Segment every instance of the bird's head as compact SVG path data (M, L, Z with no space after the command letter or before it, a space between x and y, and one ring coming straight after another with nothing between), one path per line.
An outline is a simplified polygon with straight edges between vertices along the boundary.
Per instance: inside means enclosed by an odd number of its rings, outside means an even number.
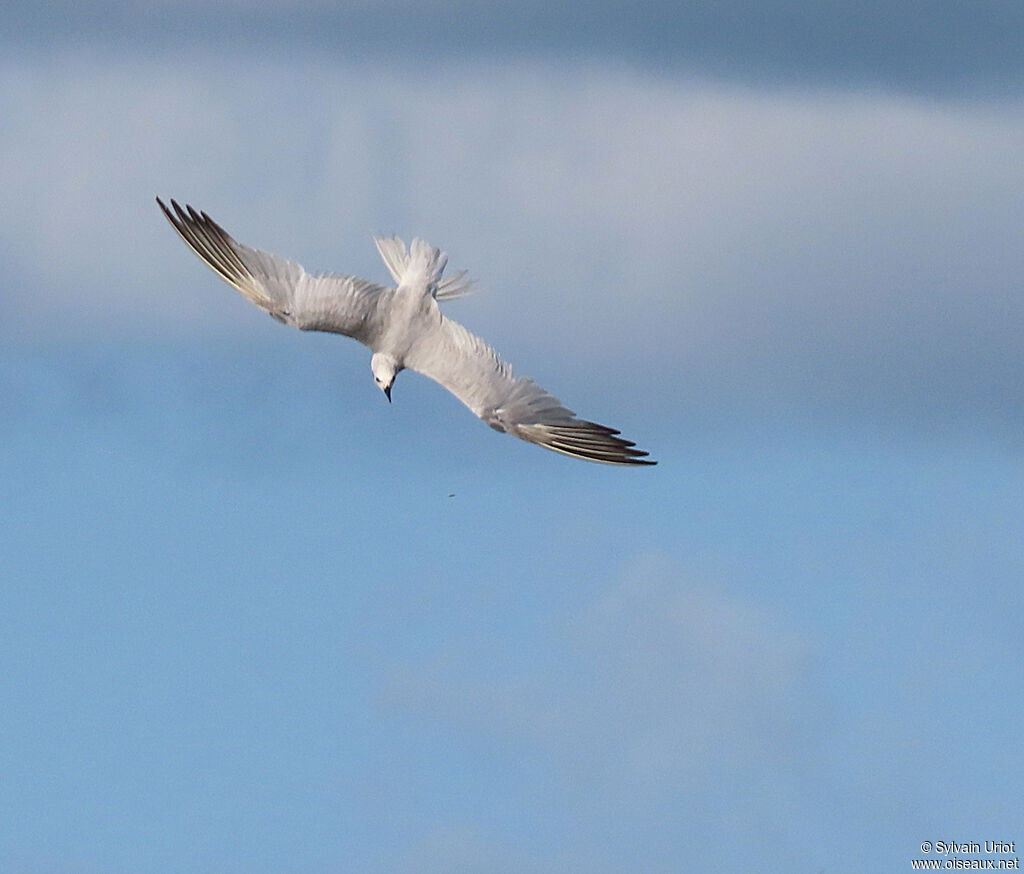
M386 353L375 353L371 360L371 369L376 383L390 402L391 398L391 389L395 378L402 368L394 357Z

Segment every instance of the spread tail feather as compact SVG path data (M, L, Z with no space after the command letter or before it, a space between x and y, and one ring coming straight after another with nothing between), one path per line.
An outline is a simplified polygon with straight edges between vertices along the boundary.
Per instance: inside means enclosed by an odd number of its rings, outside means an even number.
M425 281L432 289L432 293L437 300L448 300L462 297L473 292L473 281L466 276L466 271L459 271L444 279L443 272L447 263L447 254L419 239L414 239L408 250L403 240L394 237L374 237L374 241L383 260L394 280L399 285Z

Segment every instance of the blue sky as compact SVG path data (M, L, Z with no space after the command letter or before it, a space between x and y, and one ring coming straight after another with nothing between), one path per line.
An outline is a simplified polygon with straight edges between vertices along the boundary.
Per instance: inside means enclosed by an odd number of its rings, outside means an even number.
M526 5L517 19L488 3L93 3L50 3L6 6L0 58L0 303L0 576L0 868L6 871L848 871L908 869L923 840L1021 840L1024 521L1022 275L1024 105L1018 4L936 4L922 23L911 4L863 5L855 14L812 3L648 4L641 7ZM343 338L288 331L245 302L188 253L156 209L155 194L197 204L242 240L318 268L385 279L370 234L423 235L479 280L480 293L446 309L582 415L619 427L661 462L631 471L577 462L493 433L432 382L403 373L388 405L371 380L367 350Z

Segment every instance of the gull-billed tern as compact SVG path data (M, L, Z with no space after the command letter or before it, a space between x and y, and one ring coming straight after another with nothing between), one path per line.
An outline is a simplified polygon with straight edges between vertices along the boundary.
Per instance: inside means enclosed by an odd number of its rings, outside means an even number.
M223 279L278 321L301 329L338 333L354 338L372 350L371 368L375 381L390 401L394 379L405 367L420 372L442 385L492 428L568 456L614 465L651 465L657 463L611 428L581 419L527 377L518 376L484 341L441 313L438 303L468 294L472 287L463 270L444 279L447 255L416 238L408 249L399 237L374 238L377 248L398 287L384 287L350 275L310 275L296 262L240 244L205 213L171 200L171 210L157 197L162 212L191 249Z

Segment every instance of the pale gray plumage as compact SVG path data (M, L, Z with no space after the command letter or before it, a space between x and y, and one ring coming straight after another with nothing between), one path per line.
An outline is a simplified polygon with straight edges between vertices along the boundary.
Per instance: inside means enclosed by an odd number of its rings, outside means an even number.
M587 460L618 465L655 465L614 429L582 420L528 378L518 376L485 342L441 313L437 301L461 297L472 290L464 271L443 277L448 256L416 238L408 249L398 237L374 238L379 252L398 287L388 288L352 276L308 274L298 263L239 244L206 214L172 201L170 209L157 197L161 210L188 246L221 277L277 320L304 330L328 331L352 337L374 351L371 367L375 380L390 400L391 386L398 372L409 367L440 383L491 427L551 450Z

